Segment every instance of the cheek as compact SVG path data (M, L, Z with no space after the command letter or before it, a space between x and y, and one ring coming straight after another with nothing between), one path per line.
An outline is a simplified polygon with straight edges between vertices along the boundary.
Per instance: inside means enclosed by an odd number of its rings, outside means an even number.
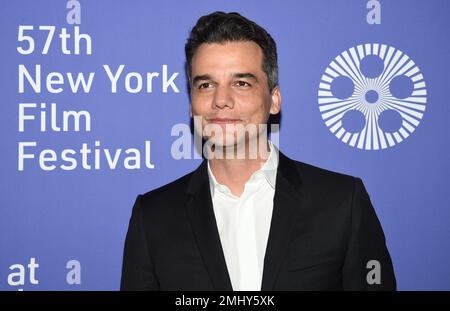
M261 99L260 97L259 100L254 103L254 105L250 105L244 106L244 110L246 115L250 117L252 119L259 121L264 121L266 116L269 114L270 104L270 102L265 101L265 98Z
M193 100L191 103L191 108L194 115L202 115L206 113L209 109L210 105L204 100L200 100L196 99L198 100Z

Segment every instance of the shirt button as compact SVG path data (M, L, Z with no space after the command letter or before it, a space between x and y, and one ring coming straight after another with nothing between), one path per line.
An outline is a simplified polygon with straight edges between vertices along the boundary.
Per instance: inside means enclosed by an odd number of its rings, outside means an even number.
M219 188L219 190L223 193L228 193L228 189L224 186L220 185Z

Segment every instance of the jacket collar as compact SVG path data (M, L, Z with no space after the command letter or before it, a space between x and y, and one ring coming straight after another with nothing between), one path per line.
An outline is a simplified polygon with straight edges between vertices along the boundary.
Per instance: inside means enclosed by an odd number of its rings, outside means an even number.
M186 202L186 208L202 258L206 267L215 290L232 290L231 284L221 244L214 213L209 182L207 163L205 159L191 176L186 191L188 198ZM287 251L290 233L295 221L296 206L301 205L302 194L301 181L295 162L279 152L272 220L265 254L262 286L262 290L270 290L274 287L277 275Z

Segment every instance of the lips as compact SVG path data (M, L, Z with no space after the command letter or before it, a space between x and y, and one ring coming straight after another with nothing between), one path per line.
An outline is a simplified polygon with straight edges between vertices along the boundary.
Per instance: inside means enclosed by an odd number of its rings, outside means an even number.
M241 120L240 119L228 118L211 118L206 120L210 123L221 124L232 124L241 122Z

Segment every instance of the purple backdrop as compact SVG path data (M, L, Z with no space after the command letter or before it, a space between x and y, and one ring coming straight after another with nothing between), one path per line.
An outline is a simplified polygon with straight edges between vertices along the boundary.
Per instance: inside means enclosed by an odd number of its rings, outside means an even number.
M119 285L123 245L132 205L136 196L166 183L194 169L200 163L198 159L173 159L170 148L177 138L170 135L174 124L189 122L184 65L184 44L189 31L199 16L216 10L237 11L262 25L273 35L278 45L281 90L283 98L280 143L281 150L290 157L329 169L361 177L367 188L386 235L400 290L450 290L450 200L448 195L449 157L448 102L447 98L450 46L448 35L450 28L450 1L363 1L175 1L81 1L81 24L73 25L66 21L68 1L29 1L21 0L2 3L0 65L0 129L2 144L0 156L1 185L0 208L0 290L117 290ZM420 123L404 141L382 150L364 150L344 144L328 129L319 109L318 93L322 75L332 60L346 50L367 43L376 43L394 47L407 55L418 66L426 86L426 108ZM108 149L113 152L121 147L122 153L116 168L109 169L103 156L100 169L91 168L84 169L80 155L74 170L61 170L61 152L65 149L79 150L84 142L92 150L99 141L99 150ZM62 110L87 111L91 117L91 130L86 132L82 121L81 131L56 132L50 129L50 103L57 105L57 123L61 125ZM146 91L146 80L142 92L134 94L125 90L125 74L138 71L145 78L147 72L159 72L160 76L153 81L151 94ZM125 169L123 162L125 149L137 148L145 158L145 141L151 141L151 159L154 169L146 168L142 158L141 169ZM34 76L36 64L41 64L42 90L39 94L25 81L23 94L19 92L20 63ZM68 84L67 73L94 73L90 91L73 93ZM18 41L19 25L33 25L35 29L22 32L35 40L35 51L28 55L19 54L17 47L29 48L27 43ZM81 55L74 55L74 26L92 39L92 55L85 55L85 41L81 41ZM46 74L60 71L64 77L63 92L54 94L46 90ZM53 149L58 157L55 170L45 171L39 166L39 153L44 149ZM103 65L115 70L121 64L125 65L116 93L111 93L111 85ZM37 103L37 108L24 110L37 119L24 121L24 132L19 131L19 103ZM81 264L81 284L68 284L66 277L73 267L65 267L71 259ZM23 170L18 169L20 142L36 142L36 147L25 147L26 152L35 154L35 159L25 159ZM381 3L381 24L369 24L366 17L372 11L365 6L376 2ZM38 29L42 25L54 25L56 30L47 54L42 54L48 31ZM177 72L174 82L179 92L170 86L163 92L163 65L167 66L168 77ZM59 35L64 27L71 36L66 47L73 54L65 56ZM40 131L40 111L47 111L47 132ZM386 128L398 126L398 113L385 119ZM396 86L399 92L411 92L411 85L404 81ZM345 84L331 83L332 90L345 93ZM358 130L358 119L350 120L347 126ZM11 283L18 282L20 269L23 265L24 284ZM27 267L33 257L39 268ZM375 71L377 63L364 65ZM31 269L38 283L32 285ZM46 110L40 108L40 103L46 103ZM137 81L130 77L131 86Z

